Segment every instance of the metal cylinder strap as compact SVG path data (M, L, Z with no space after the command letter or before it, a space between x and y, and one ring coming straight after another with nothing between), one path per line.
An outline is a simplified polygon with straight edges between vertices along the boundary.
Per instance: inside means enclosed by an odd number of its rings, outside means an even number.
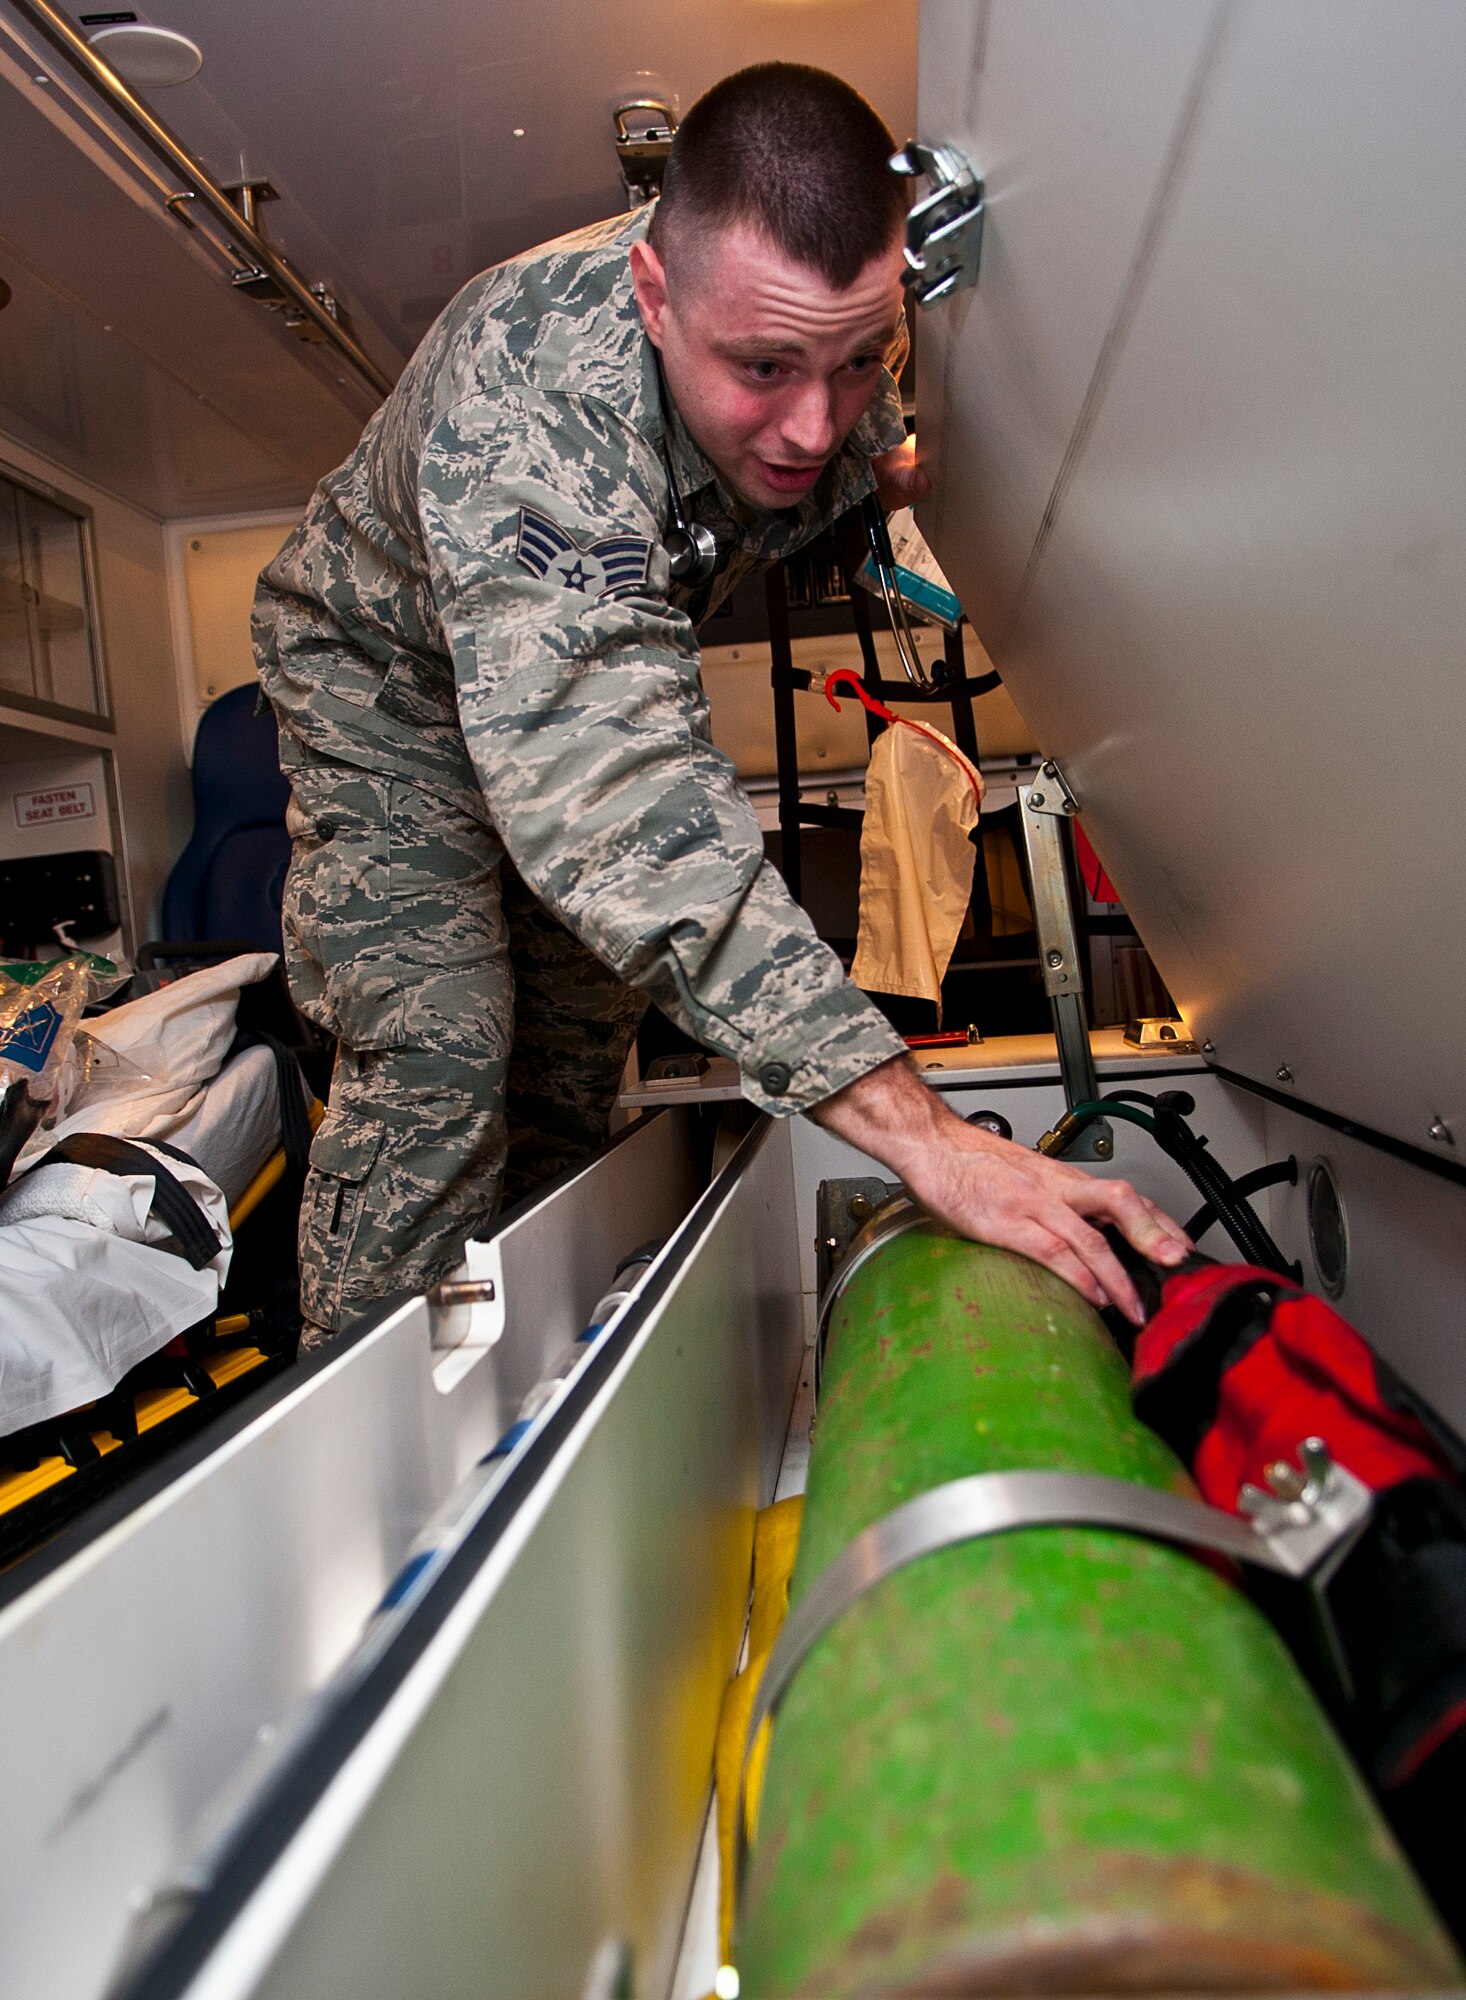
M1196 1499L1111 1477L1051 1471L1008 1471L974 1475L947 1482L904 1503L864 1530L822 1571L783 1625L761 1678L746 1738L737 1822L741 1863L745 1845L744 1793L753 1745L816 1643L869 1589L920 1557L987 1536L1044 1526L1094 1526L1134 1534L1185 1548L1210 1552L1302 1582L1315 1572L1331 1573L1368 1520L1372 1505L1371 1491L1341 1466L1327 1465L1320 1498L1313 1506L1252 1524Z

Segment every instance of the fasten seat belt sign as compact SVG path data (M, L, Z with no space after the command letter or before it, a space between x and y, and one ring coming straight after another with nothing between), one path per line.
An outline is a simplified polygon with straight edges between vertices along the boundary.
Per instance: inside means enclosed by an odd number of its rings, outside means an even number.
M17 826L23 829L97 818L94 788L87 781L14 793L13 801Z

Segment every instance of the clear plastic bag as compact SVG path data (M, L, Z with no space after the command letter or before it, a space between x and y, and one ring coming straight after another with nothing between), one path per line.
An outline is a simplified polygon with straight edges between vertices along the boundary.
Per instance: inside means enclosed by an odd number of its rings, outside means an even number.
M85 953L74 953L47 963L17 962L0 964L0 1184L6 1179L24 1141L44 1119L58 1117L98 1060L98 1046L78 1031L85 1008L117 992L129 976L109 960Z

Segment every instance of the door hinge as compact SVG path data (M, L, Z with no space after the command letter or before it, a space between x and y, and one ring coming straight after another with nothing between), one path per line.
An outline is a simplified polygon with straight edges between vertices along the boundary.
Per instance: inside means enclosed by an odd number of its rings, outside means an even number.
M985 209L985 183L961 152L950 146L927 147L912 139L889 162L892 171L905 177L927 177L932 183L930 191L913 205L906 220L904 284L922 307L928 307L978 281Z
M1025 794L1025 803L1029 811L1061 818L1074 817L1079 809L1061 769L1052 761L1045 761Z

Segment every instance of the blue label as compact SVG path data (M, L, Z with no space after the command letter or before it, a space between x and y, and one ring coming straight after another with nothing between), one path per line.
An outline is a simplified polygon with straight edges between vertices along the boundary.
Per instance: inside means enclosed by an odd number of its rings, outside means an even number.
M487 1463L494 1459L508 1456L533 1426L533 1419L519 1419L505 1432L480 1463Z
M49 1000L28 1009L9 1029L0 1029L0 1055L22 1067L38 1074L42 1071L64 1019L62 1012Z
M960 602L953 593L930 580L898 564L893 572L899 594L913 608L930 615L954 630L960 623L963 615ZM880 583L879 574L871 558L867 556L858 574L862 580L867 580L872 591L879 594Z
M407 1561L392 1582L377 1608L378 1615L394 1608L406 1598L416 1583L430 1567L441 1553L436 1547L419 1551Z

